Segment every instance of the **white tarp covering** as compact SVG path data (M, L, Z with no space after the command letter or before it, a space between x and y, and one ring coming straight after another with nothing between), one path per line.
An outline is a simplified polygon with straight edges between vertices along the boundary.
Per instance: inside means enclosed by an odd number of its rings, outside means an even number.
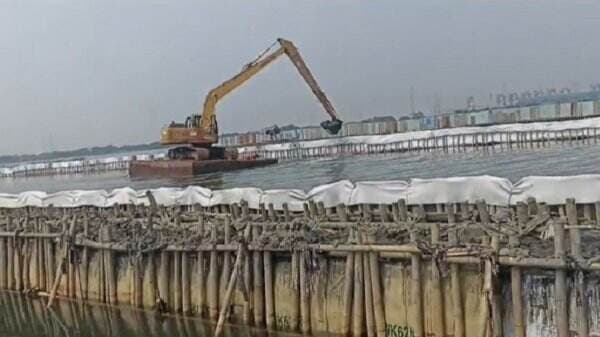
M404 198L410 205L456 203L466 201L472 202L482 199L493 205L513 205L530 197L534 197L537 201L552 204L563 204L567 198L573 198L579 203L593 203L600 200L600 175L581 175L562 177L527 177L514 184L507 179L490 176L457 177L429 179L413 179L409 181L371 181L354 183L348 180L344 180L316 187L307 192L298 189L280 190L263 190L256 188L237 188L213 191L199 186L190 186L186 188L161 188L150 190L159 205L194 205L211 206L224 204L239 203L243 200L248 202L250 208L258 208L260 203L267 205L272 203L275 209L281 210L286 202L291 211L299 211L303 209L303 203L309 200L323 203L325 207L334 207L339 204L355 205L364 203L375 204L389 204ZM0 208L37 207L46 207L52 205L56 207L71 207L86 206L109 207L115 204L139 204L148 205L149 201L144 190L137 191L128 187L124 187L107 192L102 190L88 191L64 191L51 194L38 191L31 191L18 194L0 194Z
M507 205L510 198L512 183L507 179L490 176L477 176L473 177L460 177L429 179L412 179L407 193L406 204L432 204L455 203L466 201L472 202L483 199L489 204L500 205Z
M390 204L396 202L400 199L406 199L409 183L405 181L387 181L383 182L379 181L370 181L366 182L357 182L351 194L349 205L353 205L369 203L374 204Z
M600 175L580 175L578 176L572 176L564 177L558 176L554 177L548 176L532 176L523 178L513 186L510 200L511 204L515 204L520 201L526 201L529 197L533 197L539 201L543 201L550 205L557 204L564 204L567 198L573 198L579 203L593 203L600 200Z

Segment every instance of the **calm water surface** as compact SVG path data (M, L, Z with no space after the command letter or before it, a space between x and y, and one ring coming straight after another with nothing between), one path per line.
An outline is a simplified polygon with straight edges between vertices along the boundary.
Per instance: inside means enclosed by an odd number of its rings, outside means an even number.
M130 179L126 172L112 172L107 174L21 178L0 180L0 193L15 193L31 190L40 190L50 192L77 189L109 189L126 186L138 189L148 188L185 186L193 184L215 189L238 187L258 187L263 189L296 188L307 190L315 186L343 179L358 180L386 180L478 175L493 175L508 178L515 182L527 175L569 175L595 173L600 173L600 145L556 145L551 147L519 150L508 150L494 149L486 152L482 151L448 154L438 152L434 153L388 154L356 156L350 156L328 159L283 162L274 166L229 172L208 174L186 178L170 178L135 180Z
M55 302L51 310L45 310L45 302L40 299L33 299L13 293L0 292L0 337L129 337L213 337L214 325L204 320L171 316L160 316L153 312L137 310L123 307L112 308L104 305L97 305L66 301ZM223 337L267 337L266 331L249 327L230 325L225 328ZM295 334L269 332L268 337L295 337Z

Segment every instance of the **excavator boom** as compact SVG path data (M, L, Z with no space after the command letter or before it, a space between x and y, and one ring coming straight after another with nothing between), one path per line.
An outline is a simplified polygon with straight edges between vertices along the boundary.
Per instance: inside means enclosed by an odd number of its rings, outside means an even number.
M271 46L256 59L245 66L238 74L211 90L206 96L201 116L195 115L190 116L184 124L172 124L162 130L161 137L161 144L165 145L182 144L190 144L197 147L208 147L218 142L218 129L215 109L218 102L228 94L246 82L263 69L284 54L289 58L321 104L331 119L321 123L322 127L332 134L337 134L342 124L332 104L320 87L296 48L291 41L279 38L277 41L281 47L270 53Z

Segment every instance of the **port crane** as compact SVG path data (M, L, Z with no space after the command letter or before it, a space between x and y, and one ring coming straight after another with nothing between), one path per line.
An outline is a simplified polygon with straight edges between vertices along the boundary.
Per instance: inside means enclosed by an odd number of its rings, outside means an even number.
M161 145L179 145L168 150L168 158L173 159L191 159L195 160L218 159L236 159L238 153L234 150L214 146L218 141L218 125L216 117L216 106L219 101L234 90L249 80L255 75L283 55L288 57L324 108L330 119L322 122L321 127L331 134L337 134L341 128L342 124L335 109L317 82L295 46L291 41L279 38L276 42L259 55L256 59L245 65L241 71L230 79L209 91L205 98L202 115L194 114L187 117L184 123L172 123L162 129L160 141ZM278 44L279 48L272 50Z

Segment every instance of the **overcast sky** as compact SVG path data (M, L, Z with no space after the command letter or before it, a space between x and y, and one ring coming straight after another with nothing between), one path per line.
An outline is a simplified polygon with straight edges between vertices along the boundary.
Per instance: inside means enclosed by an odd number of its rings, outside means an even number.
M0 154L29 153L107 144L136 144L158 140L160 127L171 120L182 120L191 112L199 112L206 92L232 75L280 36L294 41L323 88L345 121L376 115L407 115L410 111L409 88L414 86L417 109L432 110L437 96L445 108L463 107L467 96L474 95L478 104L487 104L491 92L568 86L584 89L594 82L600 82L600 1L420 0L365 1L351 0L289 1L232 0L228 1L112 1L58 0L52 1L0 0ZM277 123L313 124L325 119L325 114L288 60L282 58L243 87L223 100L217 108L221 131L239 131L259 128Z

